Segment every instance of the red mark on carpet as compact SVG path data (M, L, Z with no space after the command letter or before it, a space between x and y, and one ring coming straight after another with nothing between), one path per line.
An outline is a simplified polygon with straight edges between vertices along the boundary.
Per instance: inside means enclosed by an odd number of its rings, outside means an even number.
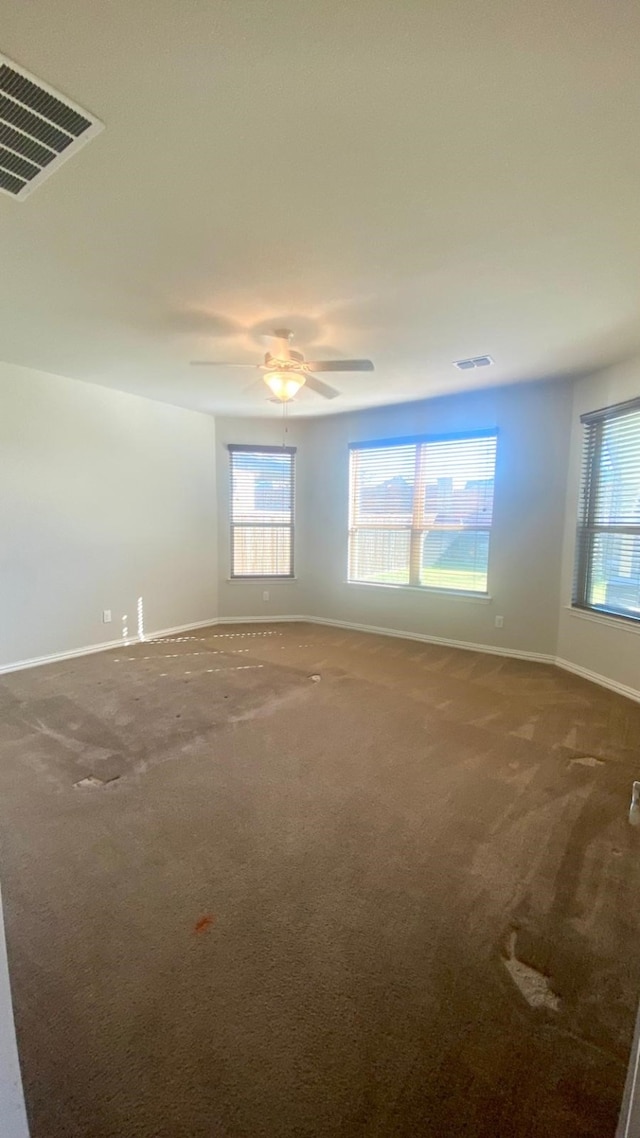
M196 922L193 932L197 935L205 931L213 925L214 921L214 916L206 914Z

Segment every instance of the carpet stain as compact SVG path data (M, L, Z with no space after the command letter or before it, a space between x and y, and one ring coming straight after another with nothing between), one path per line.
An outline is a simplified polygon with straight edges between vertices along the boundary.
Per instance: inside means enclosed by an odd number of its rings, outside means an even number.
M104 780L96 776L91 775L84 778L73 784L74 789L98 789L107 787L120 780L120 776L115 776L109 779Z
M214 917L209 914L205 914L195 923L193 931L195 935L201 934L209 929L214 924Z
M580 757L570 760L568 764L569 769L580 767L594 769L596 769L605 765L604 760L596 758L595 756L580 756Z
M559 1011L560 1001L551 988L549 978L534 968L520 961L515 954L517 938L517 931L512 929L507 946L507 956L502 958L504 965L513 981L528 1004L533 1008L542 1008L555 1012Z

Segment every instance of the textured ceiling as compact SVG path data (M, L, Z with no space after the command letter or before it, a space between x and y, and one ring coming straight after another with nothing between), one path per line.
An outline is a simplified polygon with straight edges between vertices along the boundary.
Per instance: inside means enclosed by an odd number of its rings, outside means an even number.
M0 0L0 50L103 120L106 130L22 204L0 196L0 359L204 410L233 414L277 414L256 371L190 369L191 357L255 360L266 348L260 333L284 322L297 332L297 345L317 356L372 356L375 374L330 376L342 396L329 402L303 390L292 412L318 414L596 367L635 349L640 299L640 5L634 0L487 0L404 0L322 0L125 0L90 5L83 0ZM484 352L495 357L495 368L459 374L450 361Z

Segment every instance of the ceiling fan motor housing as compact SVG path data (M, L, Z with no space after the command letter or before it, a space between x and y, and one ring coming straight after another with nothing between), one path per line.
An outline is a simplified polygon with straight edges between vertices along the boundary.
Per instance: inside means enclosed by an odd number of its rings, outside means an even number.
M268 369L273 369L285 371L288 370L301 370L304 365L304 354L294 349L289 349L289 354L288 358L279 357L267 352L265 356L265 367Z

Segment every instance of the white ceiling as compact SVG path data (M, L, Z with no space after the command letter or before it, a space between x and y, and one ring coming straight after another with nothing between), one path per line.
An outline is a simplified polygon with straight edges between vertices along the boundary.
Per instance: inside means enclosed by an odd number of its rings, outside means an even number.
M229 414L279 414L253 371L190 369L193 357L256 361L265 348L259 332L284 323L296 330L298 345L315 356L371 356L376 373L327 377L343 394L330 402L303 390L293 413L321 414L597 366L634 348L640 305L640 6L636 0L399 0L112 0L98 5L79 0L0 0L0 51L105 121L106 130L22 204L0 195L0 359L110 386L193 408ZM456 372L450 361L485 352L497 360L491 371Z

